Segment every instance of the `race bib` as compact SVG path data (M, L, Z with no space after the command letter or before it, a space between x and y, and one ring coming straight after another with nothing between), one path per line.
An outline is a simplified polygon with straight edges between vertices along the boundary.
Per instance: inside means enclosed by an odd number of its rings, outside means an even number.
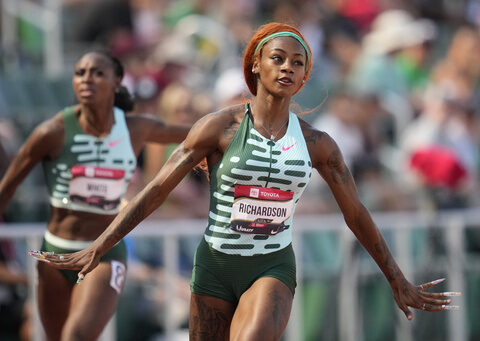
M69 192L70 198L73 202L101 208L105 210L115 209L119 206L125 187L125 170L79 165L72 166L72 180L70 181Z
M111 264L111 272L110 285L119 295L121 292L125 281L126 273L126 269L125 265L121 262L112 259Z
M237 232L256 234L274 235L286 229L284 222L290 218L293 208L293 197L294 193L275 189L251 186L235 186L234 196L234 200L229 228Z

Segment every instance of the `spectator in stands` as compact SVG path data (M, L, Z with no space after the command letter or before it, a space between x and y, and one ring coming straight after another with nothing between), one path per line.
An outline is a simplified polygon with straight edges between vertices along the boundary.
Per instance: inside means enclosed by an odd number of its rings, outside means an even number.
M73 39L80 42L85 42L102 44L107 45L114 40L117 35L121 35L133 33L134 27L132 15L132 8L130 0L104 0L100 1L86 1L83 5L80 17L77 10L77 24Z
M410 63L410 67L415 66L415 72L422 69L426 54L424 49L435 36L435 27L429 20L415 18L405 10L393 9L380 13L373 22L371 30L363 37L362 48L362 53L357 59L349 78L350 85L359 92L364 91L377 94L380 103L386 111L392 114L395 119L396 132L400 133L408 122L414 117L415 109L411 99L411 90L414 82L405 63Z
M5 340L15 340L26 341L31 340L32 334L32 330L31 315L29 309L29 305L26 299L26 295L27 277L15 261L14 246L12 242L5 240L0 240L0 339Z
M331 136L334 140L338 142L339 147L342 152L346 165L352 170L355 162L364 158L367 153L366 145L365 144L366 140L362 130L360 113L358 104L353 94L344 90L340 90L332 94L329 98L328 107L327 111L323 113L314 121L313 126L317 129L324 131Z
M473 132L478 123L475 117L471 89L465 86L465 82L457 82L452 78L434 80L430 83L425 94L424 108L419 117L408 124L399 141L404 163L400 169L407 170L404 174L405 179L409 174L414 175L413 180L414 188L422 188L428 192L429 206L437 209L467 206L476 188L475 184L478 172L478 155L479 151L477 139Z
M461 87L467 89L473 96L472 100L476 110L480 110L480 100L478 94L480 90L479 84L480 74L480 66L475 57L480 54L480 34L476 29L468 26L460 26L454 33L447 50L446 55L435 64L432 70L432 82L442 82L443 80L450 79L453 87L456 84L462 84Z
M18 133L15 128L13 124L8 120L0 119L0 179L7 169L10 162L14 155L14 149L17 148L18 138Z
M8 157L6 152L2 145L0 143L0 177L4 177L3 176L5 172L8 167L9 163L9 157Z
M190 87L178 82L174 82L165 88L160 97L157 103L158 108L157 112L161 113L161 117L166 123L192 125L207 113L212 111L213 105L211 98L204 92ZM184 218L191 217L204 217L205 213L208 208L208 186L205 175L201 172L193 171L187 176L186 176L180 185L173 189L164 207L160 207L155 214L156 217L173 218L180 216ZM144 153L143 176L146 183L150 182L154 178L177 145L175 144L168 145L148 144L145 148ZM185 207L189 207L189 210L185 211Z
M448 47L446 56L438 61L434 66L423 99L424 107L418 118L408 124L401 138L401 148L404 163L401 169L407 169L406 173L414 176L406 178L412 180L413 188L425 191L429 207L439 209L464 207L470 205L475 199L478 186L479 162L478 133L480 127L477 114L479 109L477 97L480 68L474 57L480 53L480 42L478 33L472 28L462 26L454 32L453 37Z

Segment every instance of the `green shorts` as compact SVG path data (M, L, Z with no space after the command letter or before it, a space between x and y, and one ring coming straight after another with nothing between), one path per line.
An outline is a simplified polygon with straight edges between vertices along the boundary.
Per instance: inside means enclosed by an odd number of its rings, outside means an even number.
M289 287L294 295L297 282L296 284L296 268L294 251L291 244L283 249L278 251L263 255L247 256L231 255L220 252L214 249L202 238L194 257L194 263L190 285L191 290L193 293L221 298L234 304L237 305L241 295L258 279L264 277L272 277L281 281Z
M127 251L125 243L123 239L109 250L100 260L100 262L110 262L114 260L121 262L125 264L127 256ZM72 253L80 250L79 249L75 249L60 247L50 243L44 239L43 240L41 250L44 251L59 253ZM74 284L77 282L79 270L58 270L70 283Z

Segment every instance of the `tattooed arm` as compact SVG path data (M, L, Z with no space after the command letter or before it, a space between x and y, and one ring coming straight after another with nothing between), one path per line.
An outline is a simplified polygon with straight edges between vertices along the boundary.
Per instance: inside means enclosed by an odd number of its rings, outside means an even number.
M392 255L384 239L372 219L371 215L359 199L356 187L348 168L336 143L329 135L304 125L304 133L313 166L321 175L329 186L344 216L346 223L359 241L372 257L386 277L391 286L396 303L410 321L414 317L409 307L431 311L447 310L450 300L441 299L453 293L430 293L422 291L440 282L434 281L418 286L413 285L407 281Z
M97 266L101 257L144 219L163 203L168 195L179 182L183 179L185 175L205 157L218 152L219 141L226 124L225 115L209 114L197 122L192 128L184 142L179 145L153 180L141 191L129 203L118 215L101 235L87 248L72 254L54 255L43 255L41 259L54 267L68 269L81 269L78 277L82 278Z

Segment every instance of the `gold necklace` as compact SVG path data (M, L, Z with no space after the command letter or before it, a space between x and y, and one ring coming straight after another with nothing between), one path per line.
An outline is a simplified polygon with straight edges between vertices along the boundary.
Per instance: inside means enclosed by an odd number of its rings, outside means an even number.
M267 132L267 134L270 134L270 140L273 141L274 141L276 137L281 131L289 120L288 117L283 124L278 129L275 135L273 134L271 129L267 129L263 124L264 123L260 123L265 132Z

